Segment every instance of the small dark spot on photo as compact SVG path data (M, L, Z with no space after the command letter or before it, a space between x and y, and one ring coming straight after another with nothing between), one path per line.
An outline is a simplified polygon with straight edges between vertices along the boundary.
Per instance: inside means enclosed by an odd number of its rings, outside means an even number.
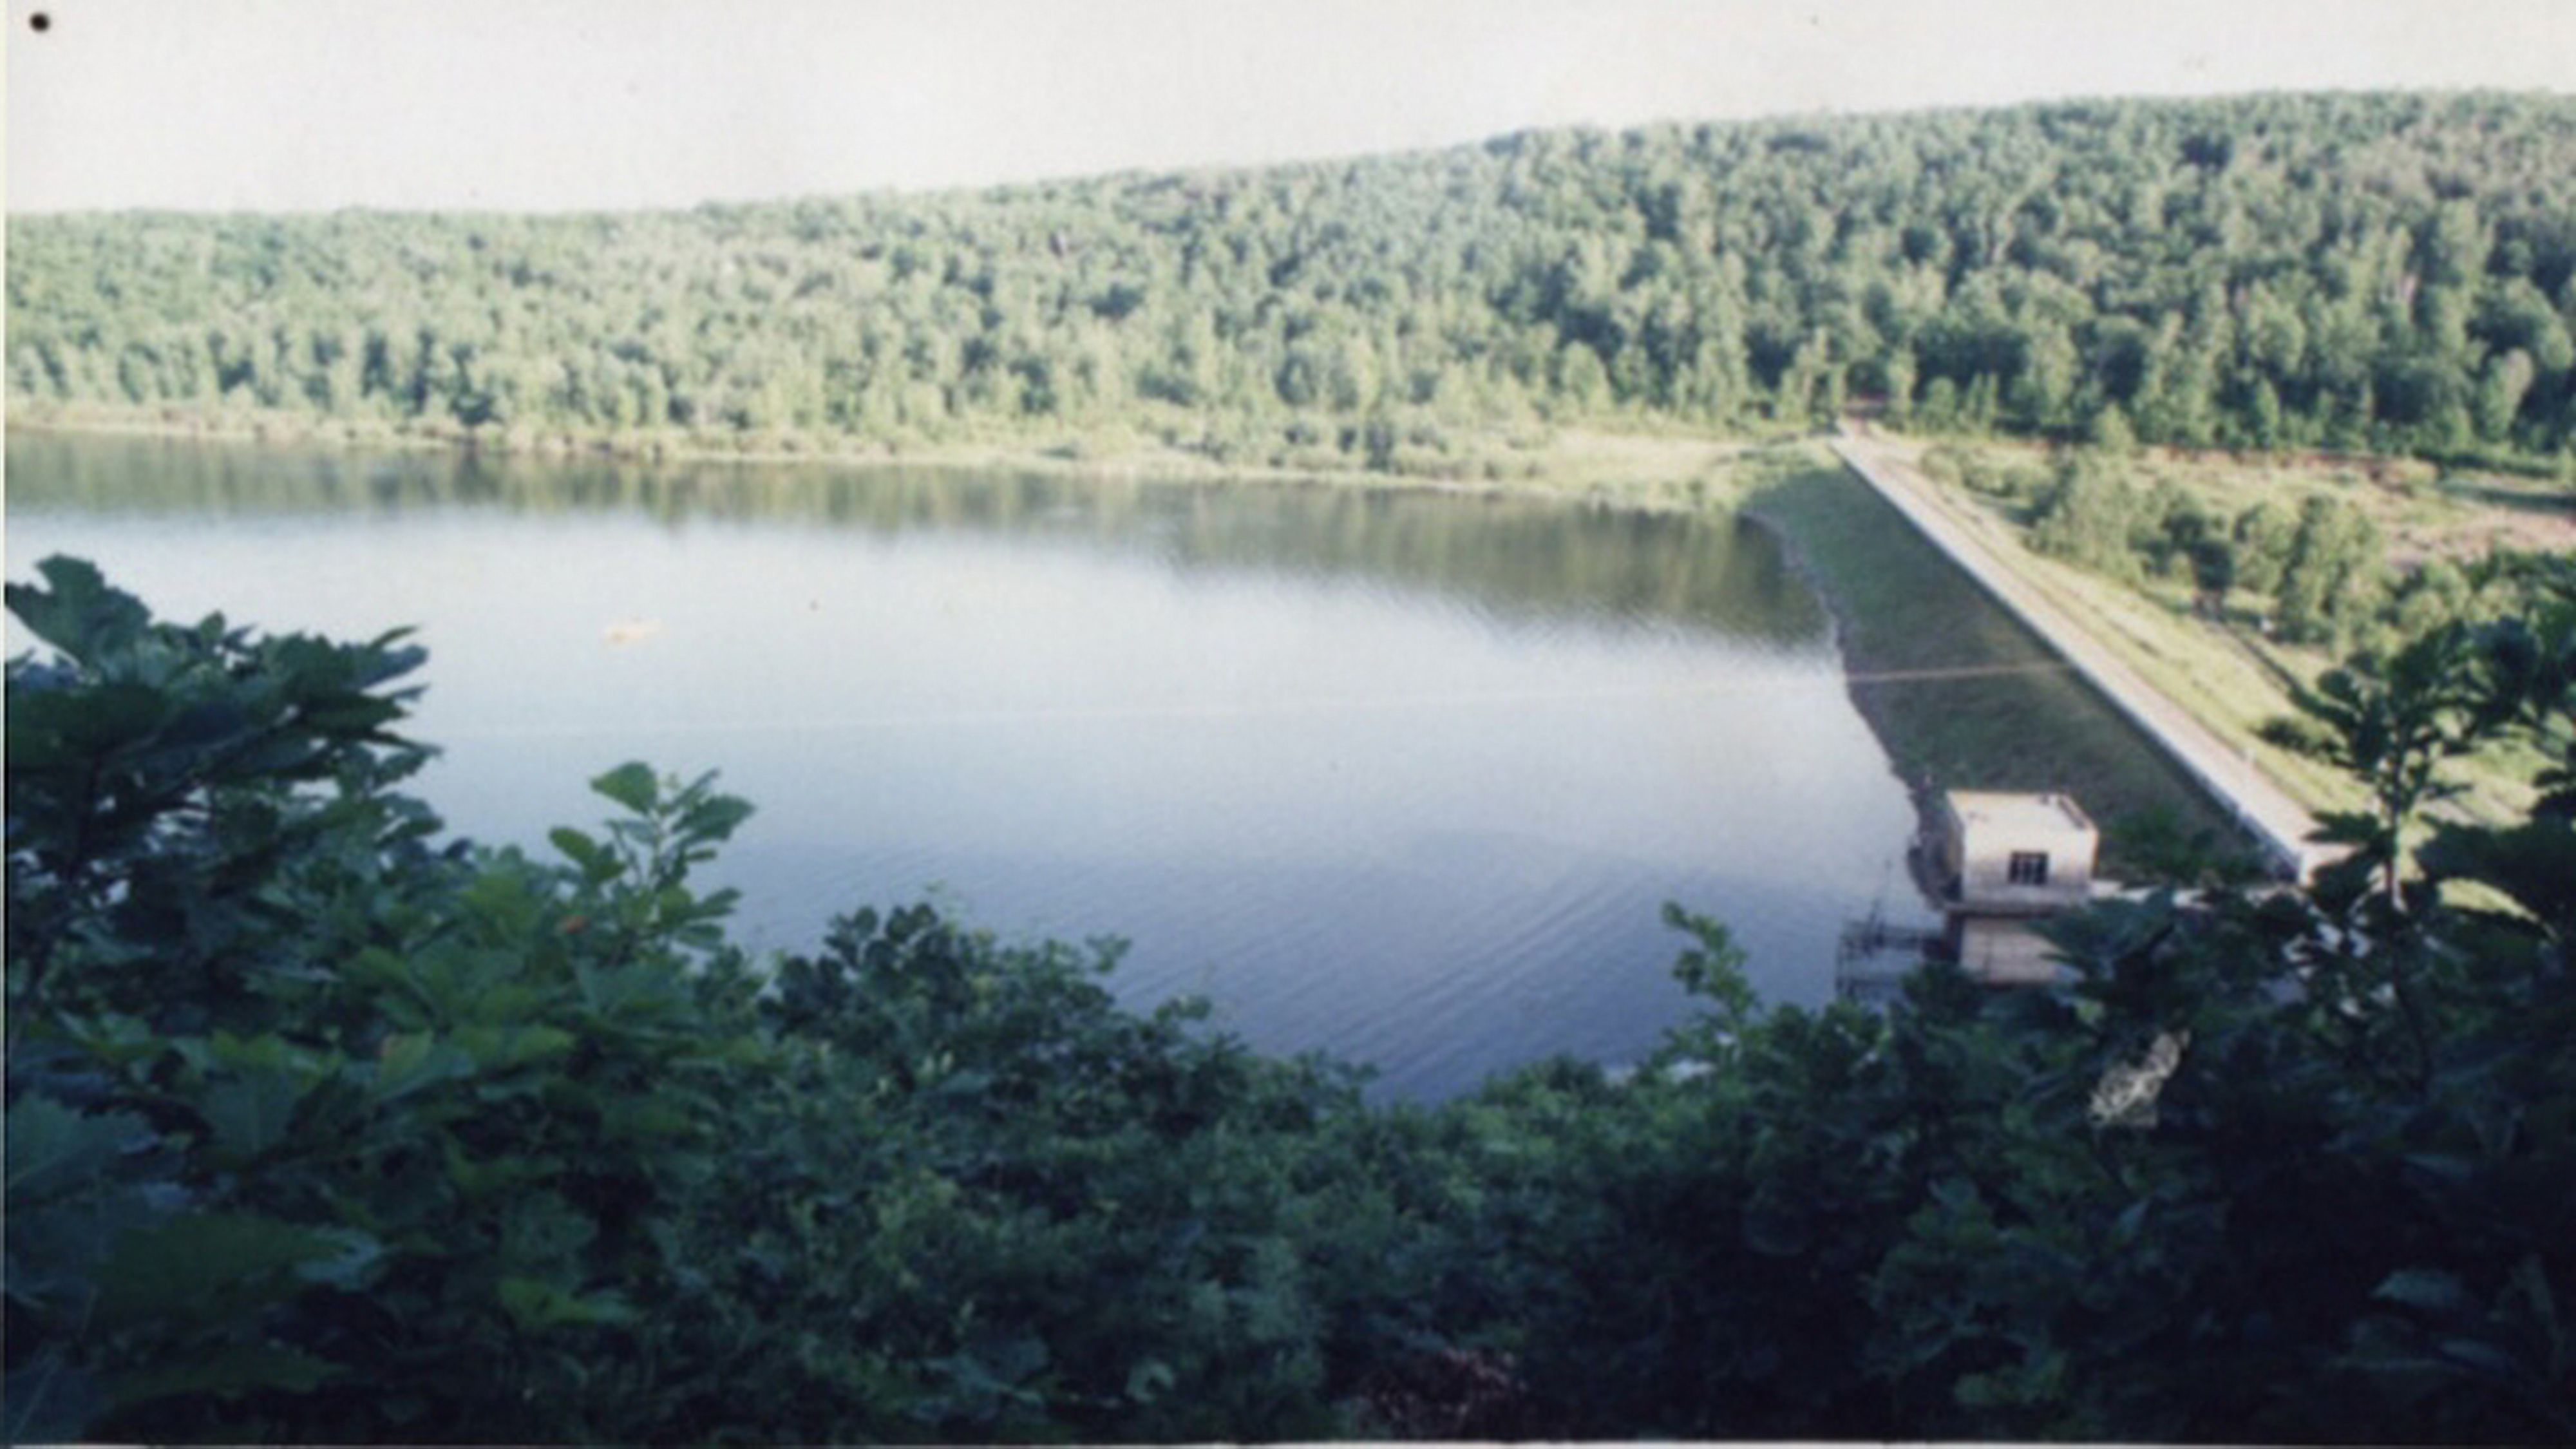
M43 11L36 11L29 16L29 23L32 30L38 33L46 32L50 28L51 22L49 14Z

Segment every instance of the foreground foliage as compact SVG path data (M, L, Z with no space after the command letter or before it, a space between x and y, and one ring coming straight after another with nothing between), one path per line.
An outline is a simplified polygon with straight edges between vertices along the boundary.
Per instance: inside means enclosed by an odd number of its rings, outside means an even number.
M749 807L632 764L593 782L618 813L598 832L557 831L552 859L452 842L399 786L424 753L394 733L417 650L155 622L84 563L52 559L8 604L53 653L8 665L7 1434L12 1437L379 1441L1681 1436L2565 1441L2576 1434L2576 988L2576 579L2518 618L2449 629L2326 681L2315 713L2383 808L2333 824L2357 851L2306 893L2116 903L2066 923L2069 988L2002 995L1929 971L1889 1011L1764 1009L1749 996L1723 927L1678 911L1680 981L1707 1005L1633 1080L1550 1062L1441 1107L1371 1106L1343 1068L1263 1059L1195 1027L1188 1005L1130 1014L1104 988L1117 947L1007 946L918 907L840 920L819 952L752 966L721 935L726 899L689 879ZM2444 751L2504 731L2536 738L2554 760L2532 817L2510 828L2424 827Z

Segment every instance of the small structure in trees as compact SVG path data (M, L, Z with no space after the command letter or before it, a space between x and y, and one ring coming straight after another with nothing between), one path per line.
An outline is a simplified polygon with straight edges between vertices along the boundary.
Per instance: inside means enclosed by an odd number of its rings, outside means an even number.
M2068 795L1952 791L1943 794L1929 854L1940 904L1951 913L1978 916L2040 915L2089 900L2099 839L2094 822Z
M1865 999L1891 989L1913 963L1930 958L1950 961L1978 980L1994 985L2046 984L2064 977L2053 946L2032 927L2034 917L2082 905L2094 897L2098 828L2078 804L2065 794L1949 791L1934 802L1927 831L1912 852L1919 882L1944 919L1940 930L1888 922L1879 912L1845 927L1836 970L1837 990L1847 998ZM1872 963L1886 957L1906 963L1895 971Z

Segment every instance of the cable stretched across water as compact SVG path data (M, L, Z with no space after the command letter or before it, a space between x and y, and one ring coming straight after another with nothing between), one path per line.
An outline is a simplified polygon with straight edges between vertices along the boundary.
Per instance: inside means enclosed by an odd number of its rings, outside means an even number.
M2010 665L1958 666L1847 672L1843 677L1846 684L1895 682L1915 682L2068 672L2073 667L2063 660L2043 660Z
M1291 715L1695 698L1836 685L1939 682L2066 672L2064 661L2033 661L2019 664L1953 666L1846 672L1837 676L1776 676L1697 683L1583 689L1468 691L1239 702L1173 702L923 711L865 715L670 720L616 724L577 722L447 727L439 735L450 740L569 737L616 733L699 734L862 731L941 727L1195 719L1221 720Z

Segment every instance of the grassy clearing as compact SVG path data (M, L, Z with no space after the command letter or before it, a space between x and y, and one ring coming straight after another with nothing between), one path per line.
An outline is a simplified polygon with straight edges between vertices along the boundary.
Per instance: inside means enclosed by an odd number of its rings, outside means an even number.
M2498 547L2533 551L2576 552L2576 481L2448 470L2415 458L2313 457L2275 458L2149 450L2126 464L2139 485L2173 485L2215 514L2233 515L2260 501L2275 500L2294 512L2310 496L2334 497L2367 513L2386 540L2390 564L2404 570L2434 558L2471 559ZM1981 468L1991 477L2017 476L2031 484L2046 479L2053 463L2053 450L2043 443L1946 439L1936 446Z
M2151 578L2134 585L2029 551L2025 546L2026 487L1979 492L1932 475L1945 507L1974 524L2008 566L2163 692L2256 762L2310 811L2355 808L2359 787L2330 767L2262 741L2259 732L2267 722L2296 712L2291 695L2339 661L2322 649L2290 646L2267 637L2256 624L2268 602L2241 594L2223 621L2197 614L2187 578ZM2294 511L2310 496L2330 496L2363 510L2381 531L2392 566L2407 570L2434 559L2472 560L2495 548L2576 552L2576 493L2560 483L2495 475L2447 474L2421 461L2402 459L2270 460L2158 453L2134 464L2138 483L2179 487L2215 516L2232 516L2268 498ZM2495 823L2527 813L2538 755L2510 743L2452 764L2449 776L2468 788L2451 809L2461 816ZM1943 445L1987 478L2044 479L2051 459L2039 444L1953 442Z

